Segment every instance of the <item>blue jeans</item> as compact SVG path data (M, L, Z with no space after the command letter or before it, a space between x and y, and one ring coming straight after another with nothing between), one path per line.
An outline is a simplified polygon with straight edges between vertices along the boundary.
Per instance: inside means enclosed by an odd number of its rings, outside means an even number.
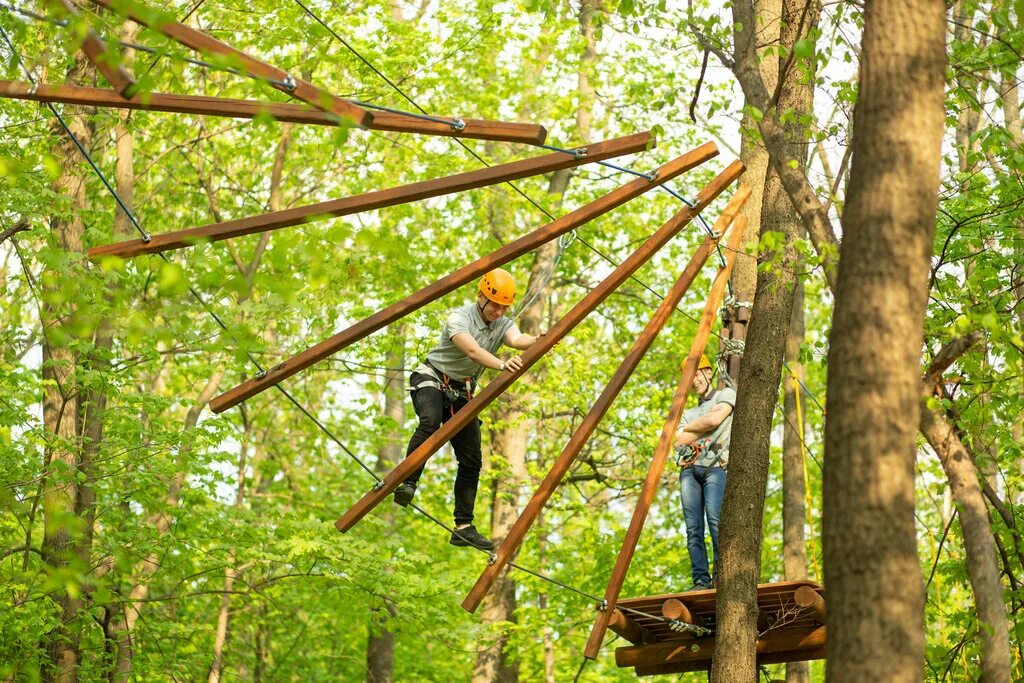
M682 505L686 525L687 547L692 567L692 576L694 583L712 585L712 576L709 570L704 534L704 521L706 516L712 542L714 566L717 571L718 557L718 538L720 513L726 482L726 471L720 467L691 466L682 470L680 474L680 486Z

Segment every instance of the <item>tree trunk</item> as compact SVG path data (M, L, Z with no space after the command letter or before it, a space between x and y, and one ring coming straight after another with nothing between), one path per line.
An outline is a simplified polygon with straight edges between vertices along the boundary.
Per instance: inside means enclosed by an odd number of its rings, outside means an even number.
M1011 659L1005 607L995 544L989 521L988 511L979 482L979 474L966 448L937 409L929 407L927 395L921 402L920 429L937 455L950 482L950 487L956 504L966 551L966 563L974 595L978 619L981 625L982 657L982 681L986 683L1008 683L1011 679Z
M945 4L935 1L866 2L859 93L854 115L853 162L843 221L844 228L828 360L829 373L824 482L824 543L825 577L829 592L828 681L921 681L924 657L923 586L916 545L914 510L914 460L920 396L920 357L937 200L944 116Z
M387 372L384 393L384 414L393 424L378 452L376 470L380 475L390 471L403 457L403 428L405 413L404 369L405 359L404 347L405 327L399 323L394 330L395 339L387 358ZM393 605L386 602L372 609L369 622L366 668L367 672L366 683L388 683L392 682L395 636L387 627L387 618L395 614ZM394 515L393 508L383 513L390 518Z
M49 291L40 304L40 314L44 329L42 348L43 422L49 436L45 454L43 493L44 535L41 548L44 561L51 570L85 574L88 570L89 535L82 532L76 518L80 509L91 512L93 496L88 479L76 484L83 462L80 428L79 392L74 374L78 359L70 346L65 321L76 313L73 302L65 301L67 278L75 276L68 265L52 285L43 284ZM70 254L82 254L84 226L80 213L86 207L85 188L88 172L75 145L57 121L53 119L49 132L58 143L55 148L61 173L52 186L56 196L69 199L68 216L54 215L50 222L57 245ZM80 652L79 647L81 598L61 589L54 597L60 608L60 625L49 634L45 642L46 655L41 676L44 681L73 682L77 680ZM86 150L92 147L93 128L83 112L64 115L72 131ZM76 82L92 71L84 56L78 55L68 73L68 82Z
M715 682L752 681L756 679L757 604L756 586L760 579L763 511L767 482L772 425L797 282L798 253L795 245L800 236L800 226L774 166L770 164L764 188L761 233L782 232L784 242L777 253L765 255L772 261L770 269L759 271L733 421L728 474L720 521L720 568L716 567L718 576L716 652L711 673ZM797 40L810 35L817 23L820 7L814 3L801 22L807 4L801 0L783 1L780 44L790 49ZM778 110L801 113L811 111L812 84L799 82L797 69L791 68L780 76ZM806 140L807 132L795 124L787 130L789 154Z
M497 544L502 541L518 517L519 490L518 483L526 478L526 461L527 441L530 425L525 419L525 410L518 398L503 399L498 419L510 426L493 432L491 439L492 451L502 455L511 476L496 478L491 513L491 537ZM596 96L590 80L590 73L597 60L595 15L601 8L602 0L582 0L578 16L584 47L578 70L577 81L579 103L576 115L576 136L581 144L589 143L591 132L591 110ZM557 252L557 244L549 243L536 250L529 280L523 296L533 297L520 314L518 326L526 334L537 334L541 331L544 306L550 296L550 285L541 280L550 268ZM505 648L508 642L508 635L502 632L492 645L478 652L474 664L473 683L513 683L518 680L518 664L508 658ZM507 571L500 575L482 604L481 621L485 624L514 623L516 603L514 580ZM561 209L562 199L573 174L572 170L566 169L552 174L547 194L555 199L553 206L556 213ZM547 54L542 54L538 69L547 59Z
M806 437L802 411L798 409L797 402L802 400L800 383L804 378L803 368L798 358L805 332L804 313L804 286L798 282L795 292L788 336L786 341L785 360L793 374L784 383L784 410L785 420L783 436L783 559L784 578L787 582L808 579L805 526L807 512L805 502L806 489L804 476L805 470L804 441ZM791 662L786 665L786 683L807 683L809 679L809 662Z
M752 133L742 135L740 157L746 169L740 180L750 186L751 194L740 213L747 218L746 234L741 244L757 240L760 230L766 175L769 162L769 154L760 137ZM745 341L750 317L749 305L753 299L756 287L757 273L757 259L747 257L736 258L730 279L731 293L741 306L732 308L728 314L728 324L723 331L723 336L739 341ZM757 41L762 46L775 44L779 37L782 0L756 0L754 7ZM758 72L766 88L775 89L778 77L778 59L766 58L760 60ZM742 358L741 351L724 355L725 368L731 378L738 380ZM756 122L750 114L745 112L740 125L744 131L753 131L756 127ZM751 34L743 33L744 39Z

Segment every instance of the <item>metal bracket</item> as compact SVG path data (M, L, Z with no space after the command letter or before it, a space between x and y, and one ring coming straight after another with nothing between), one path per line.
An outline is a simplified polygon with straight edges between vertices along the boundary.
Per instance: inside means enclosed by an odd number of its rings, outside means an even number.
M467 126L466 122L460 117L457 117L452 120L451 125L454 130L459 131L464 130Z

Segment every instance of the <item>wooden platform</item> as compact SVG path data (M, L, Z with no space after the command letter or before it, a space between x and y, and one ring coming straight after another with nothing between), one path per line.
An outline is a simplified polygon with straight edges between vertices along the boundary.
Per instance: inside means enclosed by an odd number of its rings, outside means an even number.
M620 668L634 667L637 675L667 674L710 669L715 647L716 614L715 605L717 590L704 590L682 593L621 599L616 604L625 610L616 610L610 628L633 645L616 648L616 663ZM762 584L758 585L758 664L821 659L825 657L825 606L823 589L812 581ZM692 625L688 633L674 632L666 618Z

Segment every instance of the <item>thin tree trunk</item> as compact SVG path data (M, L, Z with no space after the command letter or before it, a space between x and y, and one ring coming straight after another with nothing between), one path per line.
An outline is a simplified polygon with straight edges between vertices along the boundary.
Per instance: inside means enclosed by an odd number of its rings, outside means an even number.
M80 406L75 371L78 359L68 343L64 321L74 313L74 302L65 301L64 280L50 286L50 295L43 297L40 313L44 328L42 355L43 401L43 421L48 436L43 476L44 537L42 543L42 556L50 570L87 572L90 535L75 532L77 513L82 510L91 512L93 497L89 480L75 483L84 459L80 439ZM53 120L50 126L61 171L52 188L57 196L69 199L69 216L54 215L50 222L57 244L68 253L79 254L83 251L82 237L85 228L80 213L86 206L85 189L87 173L77 148L57 121ZM61 610L60 624L48 636L45 643L46 656L41 676L43 680L72 683L77 680L80 657L79 643L82 624L80 620L81 598L61 589L54 597ZM65 117L73 133L86 150L92 147L93 127L80 109L76 114L66 112ZM83 78L92 70L83 56L77 56L69 72L68 80L73 83ZM64 271L60 278L74 277L73 273Z
M937 200L944 116L945 5L935 0L907 0L899 3L870 0L866 4L859 93L854 116L853 163L843 219L844 230L828 359L829 372L824 481L824 542L825 576L830 596L827 677L829 681L922 681L924 656L923 585L916 544L914 512L914 454L920 410L920 357Z
M806 512L805 498L806 492L804 476L805 469L804 446L806 431L803 427L803 413L798 409L797 402L802 400L800 383L805 378L799 355L805 332L804 313L804 286L798 282L795 293L785 351L785 360L793 374L784 381L784 410L785 420L783 436L783 560L784 578L788 581L805 580L808 576L805 530ZM806 683L809 679L809 664L805 662L791 662L786 665L786 683Z
M380 475L388 472L403 456L402 442L405 411L404 370L405 362L404 341L406 328L402 325L396 325L393 344L387 358L386 384L384 390L384 414L393 424L379 450L376 470ZM366 661L367 683L388 683L392 682L395 636L387 627L388 617L395 614L394 606L384 601L371 611L368 630L368 641ZM393 509L383 513L389 517L393 516Z
M503 455L511 476L496 478L491 513L491 537L497 543L504 539L518 516L519 491L518 484L526 478L527 438L531 425L525 418L525 409L517 398L511 397L503 403L498 419L510 426L493 432L491 439L492 451ZM583 0L578 17L584 45L577 76L578 103L575 135L581 143L589 142L591 131L591 110L596 96L589 77L597 57L594 15L602 6L601 0ZM544 307L550 296L551 287L541 280L553 263L557 250L556 243L549 243L536 250L529 280L522 296L532 296L532 301L521 312L518 322L519 328L528 335L541 332ZM518 680L518 663L508 657L505 649L509 636L502 632L490 646L478 652L474 664L473 683L513 683ZM482 604L481 621L485 624L496 624L515 621L516 600L514 580L507 571L500 575ZM555 198L553 208L557 214L573 172L567 169L554 173L549 182L548 195ZM538 69L547 61L548 53L542 53Z
M760 579L763 511L768 475L771 432L790 320L793 313L799 256L795 245L800 236L800 226L774 165L770 163L764 190L761 235L771 231L783 233L785 242L775 254L765 255L772 261L771 269L759 271L733 420L728 474L720 521L720 568L715 567L718 574L716 650L711 673L713 682L752 681L756 679L757 604L756 587ZM784 0L779 42L786 49L813 32L821 9L802 0ZM778 109L803 113L811 110L812 92L810 83L800 83L797 69L793 68L780 76ZM789 139L787 153L806 160L805 150L795 154L795 148L805 148L807 131L793 124L786 132ZM785 58L776 58L782 66Z

